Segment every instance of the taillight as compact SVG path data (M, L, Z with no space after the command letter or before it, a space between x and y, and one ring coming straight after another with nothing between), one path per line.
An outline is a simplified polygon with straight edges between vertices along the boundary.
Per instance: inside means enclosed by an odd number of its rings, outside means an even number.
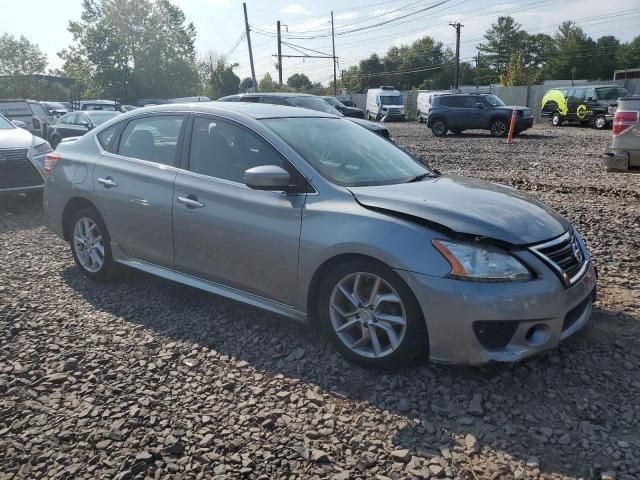
M615 112L612 129L613 135L618 135L628 130L638 123L639 115L639 111L621 111L619 110Z
M48 176L50 175L52 171L54 166L61 160L61 156L55 152L51 152L46 155L45 158L44 170L46 175Z
M33 118L32 120L33 128L36 129L40 129L40 123L38 119L37 118Z

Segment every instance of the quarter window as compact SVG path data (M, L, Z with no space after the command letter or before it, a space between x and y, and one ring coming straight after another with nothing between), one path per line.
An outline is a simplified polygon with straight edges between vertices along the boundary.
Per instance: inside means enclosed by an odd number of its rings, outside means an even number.
M61 121L62 124L68 124L66 125L72 124L76 124L77 122L78 114L69 114L62 118Z
M105 150L109 150L115 135L121 126L121 122L116 124L109 127L97 134L98 141Z
M189 168L192 172L244 184L244 174L246 170L257 166L270 165L284 166L282 158L262 139L243 128L231 122L212 118L197 117L194 121L190 147L190 161Z
M120 155L153 162L165 165L174 165L175 161L178 139L184 118L183 116L164 115L160 116L146 117L130 121L122 132L118 150Z

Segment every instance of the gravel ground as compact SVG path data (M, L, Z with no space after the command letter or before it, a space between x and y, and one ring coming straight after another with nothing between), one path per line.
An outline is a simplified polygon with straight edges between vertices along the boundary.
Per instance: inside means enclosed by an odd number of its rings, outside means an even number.
M590 327L554 351L516 365L491 365L480 368L422 365L387 374L365 371L344 363L323 339L306 327L219 297L133 271L108 284L95 284L76 273L67 245L44 229L39 204L22 198L0 199L0 478L380 478L453 478L470 479L553 478L640 479L640 278L640 175L606 174L597 160L611 133L571 127L556 129L538 126L509 145L480 133L435 139L423 124L390 124L397 141L425 157L440 171L476 176L513 185L554 206L576 223L589 245L600 272L599 297Z

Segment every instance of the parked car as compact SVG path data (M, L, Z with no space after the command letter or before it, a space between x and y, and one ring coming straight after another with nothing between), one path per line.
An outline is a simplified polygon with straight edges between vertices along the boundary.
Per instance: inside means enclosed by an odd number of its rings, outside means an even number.
M318 322L337 350L350 361L369 368L391 368L425 356L437 361L472 364L494 361L514 361L553 347L585 326L590 317L597 280L586 245L570 222L550 208L512 188L469 178L437 174L400 148L345 118L307 109L248 103L217 102L148 107L121 115L72 142L62 143L47 157L44 211L49 226L70 243L71 253L81 273L95 281L110 277L119 263L306 322Z
M619 99L617 109L614 116L612 130L612 141L609 149L603 156L607 171L616 171L640 170L640 96L628 96Z
M53 117L54 119L62 116L72 110L62 103L58 102L52 102L46 101L48 102L40 102L49 116Z
M364 118L364 112L360 109L355 107L351 107L347 106L335 97L327 96L323 96L322 99L345 116L345 117L360 118Z
M391 86L382 86L379 88L370 89L367 91L366 106L366 118L369 120L405 120L405 112L404 108L403 97L400 92L396 90Z
M120 112L122 111L121 107L119 103L113 100L83 100L78 102L78 104L75 110L79 110L86 111L90 110L105 111L113 111Z
M70 137L77 137L83 135L97 126L102 124L120 114L118 111L111 111L88 110L86 111L79 111L71 112L61 117L50 129L50 142L53 148L56 148L62 139Z
M451 92L439 91L419 91L417 97L416 120L421 123L425 122L429 113L433 103L433 99L437 96L446 95L451 95Z
M566 122L578 122L584 125L592 124L596 129L603 129L611 124L617 105L617 99L628 95L628 91L623 87L616 85L604 85L600 86L586 86L551 89L544 95L541 105L541 115L551 118L552 126L559 126Z
M16 120L24 122L28 131L35 135L43 138L47 138L48 130L48 124L53 122L47 119L48 115L43 106L37 101L17 98L19 99L0 99L0 114L11 120Z
M48 142L39 137L35 136L25 129L17 127L7 118L0 114L0 194L5 193L38 192L42 190L44 183L44 178L43 174L46 154L52 151Z
M433 100L432 106L427 118L427 125L435 136L444 136L449 130L456 135L467 129L476 129L489 130L493 137L502 137L508 135L513 108L517 109L515 133L519 133L529 128L534 124L530 108L507 106L494 94L453 94L436 96Z
M319 97L310 94L292 93L260 93L242 94L232 95L220 98L217 102L247 102L294 106L322 112L339 116L345 116ZM392 140L389 130L387 128L375 123L363 119L348 117L349 120L362 126L387 139Z
M170 103L172 103L165 99L160 99L148 98L146 99L141 99L136 102L135 101L135 106L138 107L152 106Z
M168 99L168 102L173 103L183 103L206 102L210 102L211 100L209 97L205 96L192 96L188 97L182 97L172 98Z
M352 99L352 97L348 95L343 95L335 97L340 101L340 102L349 107L356 107L356 105Z

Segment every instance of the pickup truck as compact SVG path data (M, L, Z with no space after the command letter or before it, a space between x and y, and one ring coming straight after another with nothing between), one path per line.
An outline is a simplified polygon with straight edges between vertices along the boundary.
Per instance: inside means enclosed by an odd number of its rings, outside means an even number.
M612 126L612 141L609 149L603 155L605 167L607 171L623 171L636 170L640 171L640 95L626 96L618 100L618 107L615 113Z

